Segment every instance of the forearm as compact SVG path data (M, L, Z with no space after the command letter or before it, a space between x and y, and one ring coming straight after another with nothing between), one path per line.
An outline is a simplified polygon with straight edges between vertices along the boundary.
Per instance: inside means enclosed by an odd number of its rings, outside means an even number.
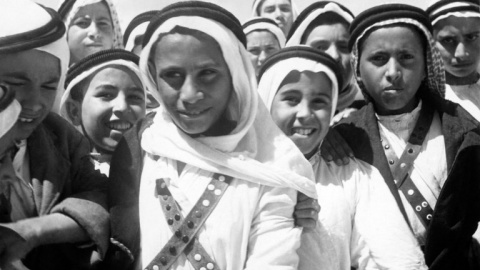
M31 241L32 247L43 245L61 243L74 243L85 242L90 239L84 229L80 227L78 223L68 216L58 213L54 213L49 215L27 219L19 221L14 224L18 231L27 241Z

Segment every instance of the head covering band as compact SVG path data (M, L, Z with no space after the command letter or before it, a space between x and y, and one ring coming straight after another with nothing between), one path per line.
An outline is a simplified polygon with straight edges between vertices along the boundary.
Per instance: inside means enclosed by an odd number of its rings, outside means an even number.
M7 36L0 37L0 54L5 54L18 52L27 50L43 46L53 42L61 38L65 34L66 30L65 26L57 13L53 10L49 8L41 7L51 16L51 20L45 24L35 29L29 31Z
M285 48L275 53L268 58L262 66L259 75L259 84L258 91L268 110L270 110L272 106L274 98L281 84L285 78L290 72L295 70L301 72L305 71L320 72L325 73L332 83L332 105L331 118L333 118L336 108L338 97L338 91L342 85L342 75L337 62L329 55L319 50L306 46L295 46Z
M273 20L266 18L256 17L249 20L242 25L245 35L247 35L252 32L257 31L267 31L273 34L276 38L279 43L281 49L285 46L286 39L285 36L282 31L278 26Z
M214 4L206 2L196 1L187 1L183 2L179 2L168 6L161 10L151 21L146 30L143 42L144 47L149 41L154 31L162 24L169 19L178 16L198 16L214 20L223 24L224 26L232 31L240 42L246 47L246 38L238 20L232 13Z
M320 17L324 14L328 12L332 12L338 15L343 18L346 22L350 24L354 17L353 13L341 4L331 1L320 1L312 4L305 9L300 14L294 22L290 31L288 35L287 42L287 46L291 46L300 45L302 36L304 35L306 30L314 20Z
M135 45L134 42L134 38L137 36L135 35L144 34L147 26L150 21L159 11L157 10L150 10L148 11L140 14L133 18L132 20L127 27L124 33L123 38L123 44L125 45L125 49L128 50L132 50ZM129 41L131 35L132 39L130 40Z
M426 13L422 10L412 6L397 4L387 4L370 9L363 12L354 19L350 28L351 38L349 45L352 49L352 65L354 69L354 74L366 100L370 102L370 97L363 83L359 80L360 76L359 69L359 43L371 30L398 24L404 24L414 26L422 34L426 41L427 47L425 52L427 73L427 81L428 89L432 94L444 97L445 93L445 76L443 62L440 53L435 45L435 41L432 36L431 31L431 26L428 20Z
M426 11L429 15L430 20L433 26L441 20L445 19L451 16L457 17L474 18L480 18L480 3L476 0L457 0L455 1L434 1L432 5L428 7Z

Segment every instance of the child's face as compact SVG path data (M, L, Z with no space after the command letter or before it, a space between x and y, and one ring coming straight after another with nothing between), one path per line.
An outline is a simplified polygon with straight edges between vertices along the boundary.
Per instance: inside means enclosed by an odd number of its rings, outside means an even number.
M373 99L377 113L386 115L393 114L398 114L408 112L414 109L417 103L415 96L422 81L426 77L425 66L425 57L420 35L412 29L400 26L395 27L381 28L372 32L363 43L359 66L361 80L365 86L368 93Z
M178 127L188 134L200 134L206 131L219 120L224 113L233 90L232 82L228 67L218 46L213 38L198 38L191 35L175 34L167 34L156 44L155 53L153 58L156 71L155 78L160 95L164 101L165 107Z
M282 30L286 36L293 23L293 16L291 4L289 0L264 0L260 7L260 16L263 17L269 18L275 21Z
M329 25L320 25L313 29L304 43L309 46L325 52L341 64L343 80L347 86L350 81L353 75L350 61L350 53L348 49L348 43L350 35L349 36L348 29L344 25L340 23Z
M247 49L250 55L251 61L255 69L257 76L260 67L266 59L268 57L280 49L280 45L276 38L271 32L267 31L255 31L247 34Z
M294 142L304 155L309 156L316 150L328 131L331 116L332 104L332 84L328 77L323 73L315 73L306 71L299 74L301 76L292 76L291 72L286 78L286 83L281 86L275 96L272 104L271 113L273 120L282 131Z
M135 73L128 69L122 66L104 68L93 76L85 93L81 108L81 119L84 128L90 140L92 140L97 150L101 152L102 150L113 151L121 138L124 132L131 128L137 120L145 116L145 100L143 87L141 82Z
M476 70L480 62L480 18L462 18L452 16L441 20L434 26L434 37L436 41L436 47L440 50L445 66L447 72L457 77L466 77L476 72Z
M37 50L29 50L23 52L8 54L0 56L0 82L9 86L15 93L16 97L22 108L17 124L15 140L27 139L37 126L43 121L50 111L53 105L56 95L61 72L60 61L57 57L45 52Z
M103 50L113 48L114 31L112 21L109 10L105 3L101 2L85 6L80 9L72 20L71 24L68 29L67 39L71 55L71 62L76 62L93 53Z

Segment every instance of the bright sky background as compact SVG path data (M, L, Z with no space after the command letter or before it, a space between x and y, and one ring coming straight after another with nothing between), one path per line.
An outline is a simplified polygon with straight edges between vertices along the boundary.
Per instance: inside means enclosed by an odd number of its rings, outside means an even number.
M130 21L138 14L148 10L158 10L167 5L179 1L167 0L113 0L119 14L122 30L124 30ZM417 6L423 9L427 7L430 0L398 0L394 1L378 0L334 0L348 7L355 15L366 9L376 5L387 3L403 3ZM224 7L238 17L238 18L242 23L250 17L253 0L210 0L207 2L212 2ZM35 1L50 7L57 9L62 1L63 0L35 0ZM296 4L300 12L304 8L316 0L293 0Z

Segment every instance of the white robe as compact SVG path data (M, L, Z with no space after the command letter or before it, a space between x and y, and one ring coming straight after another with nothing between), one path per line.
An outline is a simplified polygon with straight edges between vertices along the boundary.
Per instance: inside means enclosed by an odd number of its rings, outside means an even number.
M328 269L322 267L327 256L340 262L334 269L349 270L351 266L360 269L427 269L422 252L417 241L406 223L380 172L374 167L364 162L357 160L350 160L350 164L343 166L338 166L333 163L327 163L317 154L310 160L316 176L316 187L321 208L316 230L311 231L305 230L302 236L302 244L299 250L301 270Z
M468 112L478 121L480 122L480 79L475 84L467 85L446 85L445 99L452 101L459 104Z
M298 263L298 256L296 252L300 244L301 228L294 227L293 210L296 203L296 191L292 189L270 187L239 179L233 179L222 198L198 233L199 241L221 270L260 269L297 269ZM144 169L142 175L140 189L140 216L142 269L149 263L173 235L166 221L158 199L155 195L155 180L159 178L170 179L165 182L181 208L185 217L203 192L210 181L213 173L198 168L187 164L179 176L177 172L176 161L166 158L161 158L156 162L147 155L144 160ZM194 269L183 253L170 269L179 270Z

